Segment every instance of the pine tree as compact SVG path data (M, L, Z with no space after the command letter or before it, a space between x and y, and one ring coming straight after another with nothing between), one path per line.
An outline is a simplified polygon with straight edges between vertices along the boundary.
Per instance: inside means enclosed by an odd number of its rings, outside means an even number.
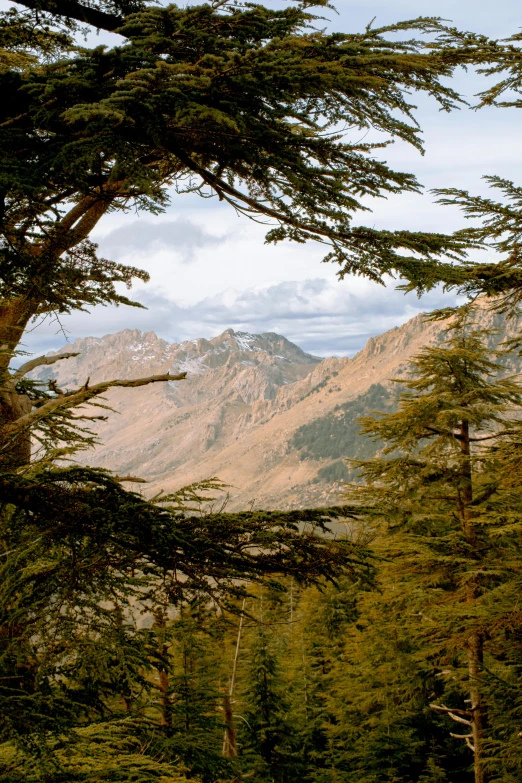
M223 2L212 5L161 8L134 0L84 5L73 0L25 0L21 10L2 14L0 25L0 158L0 533L1 557L0 654L2 713L2 775L48 776L46 764L62 765L75 755L80 768L62 772L72 780L84 767L83 741L99 743L98 726L106 725L106 758L126 743L117 721L137 718L128 741L139 757L134 765L103 760L88 772L92 779L139 779L136 763L145 779L171 774L146 749L141 699L147 696L151 662L132 611L136 603L155 602L158 590L171 606L201 595L220 601L244 595L242 584L288 573L301 580L367 574L368 566L358 547L328 540L324 521L354 512L348 508L296 513L201 514L190 505L198 493L150 501L124 489L122 476L56 462L93 443L88 421L106 416L102 395L113 386L134 386L183 379L167 375L127 381L114 380L69 391L51 385L46 389L27 379L29 371L67 356L34 358L15 371L8 369L25 329L35 319L100 304L132 305L119 291L144 272L99 257L89 235L107 213L134 207L156 213L165 208L168 188L217 196L248 216L274 219L269 241L314 239L327 245L327 258L340 264L340 275L355 271L377 279L394 269L415 283L441 259L461 259L468 243L437 235L377 231L352 225L353 214L364 209L361 197L419 190L414 176L394 171L376 157L376 145L343 140L337 133L340 122L421 147L408 94L412 89L430 94L448 111L459 98L442 80L451 74L455 57L443 54L447 33L437 20L423 20L355 34L325 34L306 3L282 10ZM110 48L77 45L78 23L120 33L121 45ZM172 675L161 665L164 735L172 724ZM389 38L405 33L442 35L442 45ZM299 530L303 520L316 525L311 534ZM64 753L60 742L63 735L72 738ZM156 663L169 649L156 647Z
M289 704L282 673L282 662L286 645L286 634L279 632L279 595L260 589L256 610L257 621L251 635L248 652L247 687L244 696L244 708L245 726L240 735L245 739L241 754L248 762L249 767L254 767L254 775L262 780L286 782L294 779L291 736L293 731L289 718ZM277 606L270 605L275 597Z
M222 683L226 675L222 651L227 629L223 620L203 599L181 604L174 618L168 618L168 607L156 609L155 620L147 643L150 651L148 656L150 685L148 709L162 728L162 732L153 731L151 737L152 752L163 758L180 758L185 766L205 783L217 780L234 778L239 772L222 754L224 719L220 709L222 700Z
M473 751L475 783L486 781L488 764L486 745L494 733L488 722L488 706L485 696L487 673L497 653L495 629L501 629L513 610L513 579L521 556L519 538L522 482L512 479L499 455L511 443L519 426L512 413L521 402L521 388L512 378L500 377L499 352L484 346L485 334L462 318L452 325L447 343L439 347L425 349L411 364L411 378L406 381L398 413L363 420L365 432L385 442L384 456L370 461L358 463L365 480L364 486L350 488L350 498L373 508L370 518L383 525L386 553L393 561L395 603L401 606L401 615L395 615L397 623L404 613L418 617L417 627L409 633L421 640L440 677L448 677L450 691L460 686L462 699L449 706L433 702L432 709L465 727L460 735Z
M520 246L520 233L522 225L522 188L512 181L489 173L483 177L494 192L501 195L498 201L493 193L488 197L477 196L459 188L440 188L433 191L439 198L439 203L459 207L466 218L479 223L455 232L455 241L490 249L501 255L499 259L473 263L467 260L460 267L454 280L442 273L439 277L452 287L457 286L462 293L474 298L486 294L494 308L512 315L517 314L522 300L522 279ZM521 36L518 32L502 42L492 41L483 36L454 34L448 42L447 56L451 61L450 48L457 60L466 61L469 57L480 73L498 80L478 95L479 101L476 109L494 106L498 108L521 108L519 96L522 85L522 55L520 47ZM437 276L428 272L425 287L430 287ZM419 285L408 284L406 288L419 290Z
M328 742L325 768L319 780L349 783L436 783L466 783L472 779L469 773L469 751L463 742L450 737L446 718L429 709L429 703L441 698L444 703L453 703L461 698L461 690L441 681L430 646L418 634L418 617L411 608L407 591L398 593L396 562L391 558L389 543L386 538L375 548L383 560L379 569L378 591L360 591L356 598L356 617L345 629L341 653L334 659L329 678L326 703L330 718L324 729Z

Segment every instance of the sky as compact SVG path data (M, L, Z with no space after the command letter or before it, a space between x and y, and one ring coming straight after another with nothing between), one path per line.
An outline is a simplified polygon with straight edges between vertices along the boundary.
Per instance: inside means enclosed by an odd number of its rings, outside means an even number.
M139 283L133 290L133 297L149 309L101 307L32 325L25 337L26 350L42 353L84 336L99 336L129 328L151 331L172 342L218 335L227 328L253 332L277 332L318 356L350 356L362 348L367 338L403 323L417 313L455 302L454 295L435 290L421 299L395 290L396 280L383 287L360 278L336 279L336 266L320 263L325 249L313 242L305 246L288 243L265 246L263 227L237 216L229 206L192 195L174 195L163 215L109 214L92 233L102 256L146 269L152 278L148 284ZM397 169L414 173L425 189L422 195L407 194L372 203L373 215L360 217L361 222L380 228L450 232L465 225L459 211L436 205L428 190L439 187L462 187L474 193L486 193L483 175L499 175L522 183L522 169L515 109L482 109L479 113L467 107L447 115L432 100L419 99L417 117L424 132L425 156L400 141L387 150L384 158ZM522 27L522 9L516 0L378 0L336 0L337 13L327 11L330 29L356 33L375 17L376 26L421 16L438 16L452 21L457 27L496 37L507 37ZM475 94L486 85L483 77L460 70L452 84L473 105ZM98 42L109 40L104 33Z

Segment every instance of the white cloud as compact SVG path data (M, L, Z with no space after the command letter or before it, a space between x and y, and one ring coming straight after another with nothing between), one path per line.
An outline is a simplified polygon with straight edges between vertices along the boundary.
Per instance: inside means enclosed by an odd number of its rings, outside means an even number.
M257 333L272 331L282 334L307 351L320 355L352 355L362 348L367 339L409 319L420 312L453 303L455 298L436 290L419 300L414 294L405 295L391 287L384 288L360 279L333 283L320 277L302 280L284 281L242 290L230 288L193 304L182 305L166 297L161 290L148 289L141 292L139 298L148 310L130 310L126 308L95 308L92 314L76 313L60 320L70 339L86 335L100 336L130 327L155 332L166 340L173 341L214 336L229 328ZM63 345L64 333L57 330L58 322L49 320L25 337L27 349L40 352Z
M182 262L190 262L194 260L197 250L211 245L213 249L229 239L229 235L209 232L206 227L195 222L185 217L179 217L173 220L153 220L145 218L141 220L127 221L108 232L100 240L104 253L108 253L111 258L121 259L127 257L131 254L138 256L150 256L165 250L171 254L175 254Z
M423 309L429 310L447 301L438 290L419 302L413 294L405 297L391 287L385 289L358 278L337 282L335 266L320 264L324 249L313 243L304 246L286 243L274 247L264 245L265 227L236 216L232 209L214 199L207 201L194 195L174 196L164 216L111 214L101 223L93 237L100 245L100 254L147 269L151 275L150 286L137 285L135 296L150 308L146 311L123 308L95 308L91 315L77 313L62 320L71 337L102 334L128 327L154 331L170 340L214 335L230 326L252 331L279 331L309 351L324 354L349 354L361 347L366 338L402 322ZM424 130L425 156L401 141L376 154L385 157L393 168L414 173L426 188L457 186L484 194L483 174L493 174L522 181L522 164L515 124L520 116L513 110L488 109L475 112L466 108L450 114L440 112L434 100L414 94L411 101L419 104L418 121ZM505 36L517 31L520 24L520 3L510 0L421 0L333 0L340 14L323 9L332 30L359 31L375 16L377 25L424 16L441 16L452 20L459 29L475 30L493 36ZM436 206L428 191L423 195L407 194L373 202L374 213L357 216L355 221L378 228L450 232L465 224L457 210ZM57 324L49 321L27 336L27 345L39 352L64 343ZM460 71L451 84L474 104L473 95L485 86L484 77Z

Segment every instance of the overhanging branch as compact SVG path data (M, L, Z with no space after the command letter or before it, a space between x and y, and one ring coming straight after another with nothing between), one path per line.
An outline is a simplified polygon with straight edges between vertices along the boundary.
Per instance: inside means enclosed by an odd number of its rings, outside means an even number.
M69 353L64 353L53 356L41 356L24 363L12 376L15 380L23 377L37 367L44 365L51 365L61 360L79 356L79 352L67 352Z
M8 435L13 435L22 430L35 425L41 419L62 409L74 408L87 403L92 399L104 393L109 389L115 387L138 387L159 382L179 381L185 379L186 373L172 375L166 374L130 380L114 380L101 383L89 387L88 382L78 390L67 392L45 402L7 426L4 431Z
M89 24L99 29L103 29L112 32L122 26L124 22L124 18L117 15L108 13L70 0L16 0L14 1L32 10L42 11L57 16L61 16L81 22Z

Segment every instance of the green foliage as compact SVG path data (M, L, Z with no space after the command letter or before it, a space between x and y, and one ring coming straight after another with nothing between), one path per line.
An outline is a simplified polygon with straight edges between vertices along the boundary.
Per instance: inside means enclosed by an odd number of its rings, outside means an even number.
M2 500L0 504L0 571L0 698L2 702L0 741L13 743L26 753L31 764L50 755L58 763L53 744L57 737L98 722L147 713L151 689L149 672L157 657L153 632L139 626L140 613L154 613L157 606L180 605L189 599L225 604L245 592L248 581L277 580L277 574L293 571L298 579L333 577L346 570L369 572L360 547L326 538L325 512L246 512L242 514L212 513L206 508L204 491L219 489L215 481L149 502L125 489L106 472L81 468L50 469L36 465L29 471L2 475ZM188 670L172 674L178 696L171 702L171 721L165 725L159 757L173 759L180 756L207 780L215 779L209 770L224 770L219 751L205 749L222 722L209 715L208 703L215 699L216 686L194 681ZM194 657L204 649L203 631L194 627L195 619L185 618L172 638L178 660L184 649ZM298 529L303 521L313 522L305 534ZM349 508L327 513L346 517ZM187 717L181 708L188 704L194 713ZM149 718L158 723L157 706ZM201 672L214 665L203 660ZM182 733L178 727L186 718L188 723Z
M158 7L145 3L118 4L108 12L101 6L43 1L37 10L4 14L1 40L7 57L36 57L33 65L0 70L0 87L5 98L0 115L0 154L6 163L0 176L1 295L10 299L28 295L26 317L48 311L63 312L97 302L127 301L114 290L114 283L144 273L97 258L89 233L106 212L136 206L156 213L166 206L168 188L218 197L249 216L263 215L274 222L267 241L319 241L327 246L327 259L339 263L341 276L354 271L378 280L394 269L415 282L424 263L431 269L437 259L459 259L465 254L466 243L440 235L375 229L351 225L354 214L369 209L361 199L420 189L413 175L395 171L376 157L381 148L396 138L422 149L410 91L427 92L447 111L460 101L445 80L455 66L444 54L445 41L452 36L437 19L422 19L350 34L326 34L307 3L276 10L259 5L228 3ZM61 32L73 20L94 22L123 36L117 47L78 47ZM341 125L358 130L378 129L384 141L378 144L355 141L339 129ZM440 37L440 48L433 44L433 36ZM33 0L21 3L31 10Z
M0 351L0 699L0 773L5 781L182 781L186 772L209 782L253 771L268 781L451 781L465 772L464 749L446 738L444 718L425 709L432 692L467 714L463 695L471 693L473 722L488 704L490 724L481 726L481 745L494 780L511 781L520 777L521 755L513 726L519 721L520 622L517 612L520 519L520 436L507 410L521 401L518 386L508 379L494 380L495 366L473 336L421 356L400 411L366 423L367 433L388 439L385 457L355 464L369 484L353 492L359 506L284 513L208 511L202 496L214 483L148 501L105 472L55 464L92 438L72 410L91 399L87 383L75 398L54 388L44 392L6 369L28 324L36 317L102 304L133 304L119 289L146 273L99 257L89 235L105 213L133 208L161 212L171 191L218 197L249 217L272 220L267 241L319 241L342 275L354 272L381 282L385 274L399 273L411 289L426 290L441 280L470 294L518 291L517 188L495 179L514 208L446 192L486 227L452 236L379 230L353 224L369 198L420 190L413 175L395 171L377 157L382 146L397 139L422 149L410 93L430 94L447 111L460 101L446 81L457 64L476 61L512 70L509 86L517 88L520 50L449 30L432 18L349 34L326 34L308 1L281 9L229 3L161 7L137 0L111 0L83 5L75 0L21 0L24 10L2 13L0 25ZM235 608L253 582L271 585L272 607L247 636L249 667L242 667L238 692L244 710L237 761L222 759L220 706L231 643L220 619L208 616L209 607ZM356 417L393 406L393 394L379 386L297 434L293 445L308 459L367 459L374 445L356 436ZM372 572L354 521L362 515L388 532L380 596L364 594ZM120 33L119 46L79 47L71 36L85 23ZM483 246L493 238L509 258L499 266L461 263L468 247ZM353 520L353 540L333 541L327 523L333 519ZM469 454L460 447L471 430L492 441ZM340 128L347 126L360 138L370 128L381 133L382 145L353 140ZM304 584L337 581L341 592L305 593ZM30 437L40 427L43 459L30 463ZM477 669L470 684L463 666L472 659ZM281 580L291 574L290 607ZM495 102L505 85L483 98Z
M300 427L294 434L289 444L290 448L300 451L300 459L313 459L366 458L375 455L375 446L371 439L360 433L359 418L375 410L391 410L398 400L394 390L388 390L380 384L373 384L367 391L353 400L335 407L334 411L326 415ZM325 471L330 475L333 466L328 466L319 473L321 478L327 478ZM340 468L336 468L336 478Z
M444 684L444 689L433 688L443 704L457 710L466 723L473 748L476 780L505 780L506 769L498 753L499 743L515 741L515 728L498 716L500 685L504 681L504 710L512 700L511 722L519 716L512 677L518 680L518 653L507 663L504 645L505 634L518 627L515 596L519 591L521 477L519 464L521 386L502 372L500 351L487 348L482 339L488 336L462 319L453 324L445 345L426 349L412 362L412 376L405 384L397 413L363 420L365 432L385 441L384 456L358 464L367 483L350 488L350 499L374 508L367 521L383 531L382 548L393 563L386 577L393 585L390 597L395 624L401 616L407 627L406 639ZM509 759L520 775L521 761L518 753Z
M341 461L337 461L323 468L318 471L317 476L313 481L313 483L325 482L327 483L339 481L344 481L349 479L351 475L345 463Z
M281 649L273 633L260 624L250 648L248 674L249 686L245 717L248 725L247 737L249 741L245 749L245 756L253 753L258 756L261 763L256 770L256 776L262 779L282 781L288 780L288 764L290 760L285 752L284 745L289 733L287 722L288 703L285 697L280 661Z
M0 745L0 776L7 783L51 783L100 783L107 781L122 783L183 783L187 780L182 767L150 756L146 751L147 736L143 734L140 742L140 730L131 719L108 723L100 723L76 730L74 734L51 742L46 759L31 757L11 744Z
M150 660L156 669L155 685L162 704L161 709L164 729L151 738L151 752L162 758L181 758L191 774L200 777L203 783L232 778L237 771L232 763L222 756L224 721L220 710L223 694L220 685L229 674L222 653L226 635L225 625L208 606L204 600L197 600L189 604L182 604L175 619L158 622L158 614L150 632Z

